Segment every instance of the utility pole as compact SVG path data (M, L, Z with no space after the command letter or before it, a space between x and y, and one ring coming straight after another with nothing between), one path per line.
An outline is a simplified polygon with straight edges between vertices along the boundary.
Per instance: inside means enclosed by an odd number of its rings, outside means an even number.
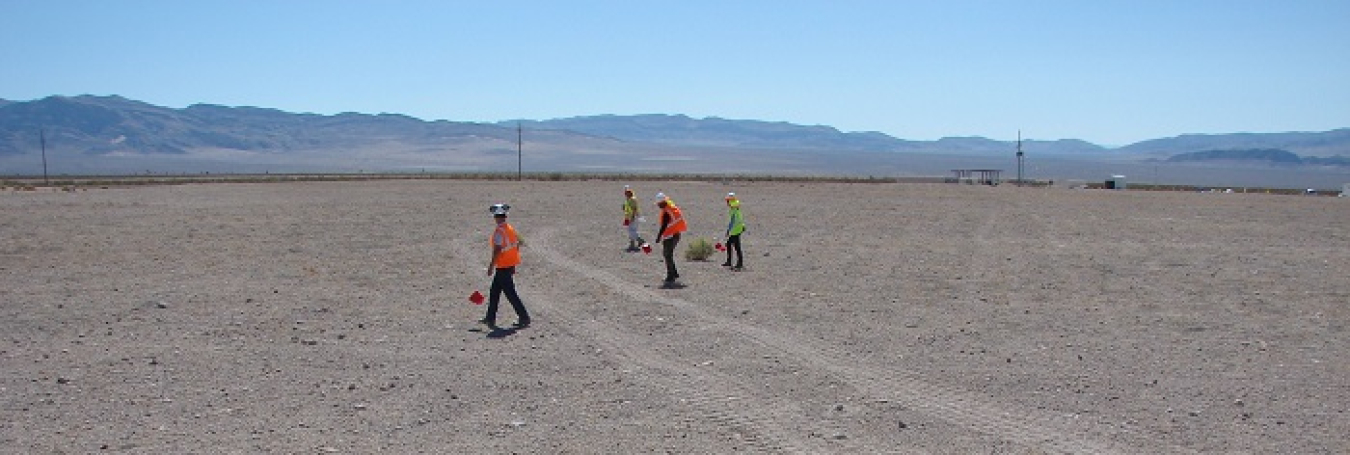
M1017 150L1016 154L1017 160L1017 176L1018 187L1023 186L1023 167L1024 153L1022 149L1022 141L1020 132L1020 128L1018 131Z
M44 186L50 186L48 175L48 168L46 156L45 151L45 130L40 128L40 141L42 154L43 168L44 182Z
M522 129L521 122L518 121L518 181L522 181L523 179L522 165L523 161L523 134Z

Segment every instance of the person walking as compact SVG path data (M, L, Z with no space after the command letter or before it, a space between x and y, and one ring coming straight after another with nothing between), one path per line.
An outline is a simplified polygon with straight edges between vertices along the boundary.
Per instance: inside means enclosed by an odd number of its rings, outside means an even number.
M745 227L743 215L740 206L740 202L734 192L726 195L725 200L728 207L729 221L726 231L726 247L727 259L722 265L725 267L732 267L732 249L735 248L736 258L736 263L732 270L738 271L743 269L743 258L741 240L741 236L745 231Z
M513 276L516 268L521 262L519 238L513 226L507 222L507 216L510 206L506 204L494 204L489 209L496 223L496 227L490 239L491 247L491 256L487 269L487 275L493 277L489 295L489 302L486 315L480 322L490 327L496 328L496 316L501 295L505 294L517 316L516 328L530 325L531 319L516 290Z
M679 208L663 193L657 193L656 198L656 206L662 210L660 217L657 241L663 246L663 255L666 267L665 285L669 286L674 285L675 281L679 276L673 257L676 246L680 242L681 233L687 231L687 224Z
M638 232L638 224L642 220L639 207L639 202L634 192L629 185L625 185L624 190L625 199L623 207L624 213L623 225L627 228L629 239L629 243L627 251L632 252L639 251L641 245L646 242L640 236Z

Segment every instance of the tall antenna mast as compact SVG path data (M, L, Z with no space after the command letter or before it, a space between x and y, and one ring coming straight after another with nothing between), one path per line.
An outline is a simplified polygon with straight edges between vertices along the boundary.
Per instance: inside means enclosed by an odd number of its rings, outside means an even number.
M45 151L45 130L40 128L40 140L42 155L43 166L44 184L46 186L50 186L48 175L48 168L46 156Z
M518 121L518 181L523 180L522 166L523 158L523 134L522 129L521 122Z
M1018 175L1017 177L1018 187L1023 186L1023 167L1024 153L1022 149L1022 141L1020 132L1020 128L1018 131L1017 150L1016 154L1017 160L1017 171Z

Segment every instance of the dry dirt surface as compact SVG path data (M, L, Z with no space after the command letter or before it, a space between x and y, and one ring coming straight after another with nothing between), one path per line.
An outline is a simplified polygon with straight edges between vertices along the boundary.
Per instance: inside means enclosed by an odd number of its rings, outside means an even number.
M746 270L724 270L720 254L707 261L678 260L683 289L663 289L660 255L627 252L620 223L622 182L486 182L404 181L208 184L0 194L0 453L31 453L1046 453L1350 453L1350 202L1338 198L906 184L755 182L633 182L648 213L643 235L653 237L652 195L663 190L683 208L691 225L682 247L698 237L717 240L727 225L723 194L735 190L744 202ZM489 330L475 323L485 311L467 300L474 289L486 292L490 203L507 202L525 245L517 283L535 324L519 330ZM497 320L508 325L515 315L505 303Z

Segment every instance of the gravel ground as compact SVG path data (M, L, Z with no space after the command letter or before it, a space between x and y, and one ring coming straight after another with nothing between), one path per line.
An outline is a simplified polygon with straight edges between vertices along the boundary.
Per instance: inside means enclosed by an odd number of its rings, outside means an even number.
M663 190L683 208L691 224L686 240L719 237L727 222L721 195L734 190L744 200L746 271L720 268L722 257L679 263L684 289L660 289L664 269L658 254L629 253L619 224L622 182L373 181L156 186L64 192L1 192L0 202L0 453L1350 453L1350 207L1344 199L1256 194L1161 193L917 184L633 182L652 221L652 195ZM486 329L474 323L485 310L466 301L471 291L487 291L488 204L506 201L525 244L518 285L535 325L516 331ZM514 321L508 304L497 320Z

